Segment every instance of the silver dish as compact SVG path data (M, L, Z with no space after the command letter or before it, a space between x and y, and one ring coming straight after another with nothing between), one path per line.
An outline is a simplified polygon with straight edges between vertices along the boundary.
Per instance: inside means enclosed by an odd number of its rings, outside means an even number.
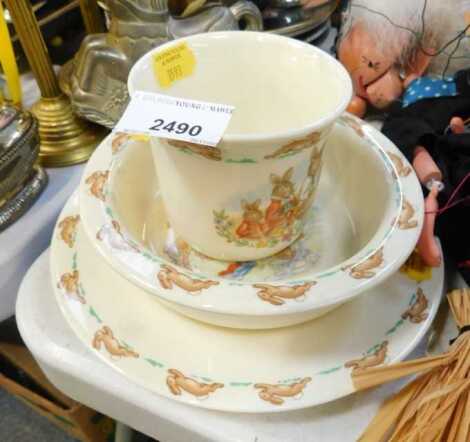
M48 178L46 173L42 167L37 165L32 168L31 174L18 192L11 198L4 203L0 208L0 232L5 229L19 219L34 203L40 195L48 183Z
M269 7L276 8L290 8L295 7L302 6L302 4L301 0L267 0L267 4Z
M304 8L276 9L268 8L263 11L263 14L266 32L268 32L291 37L295 37L299 35L321 27L326 25L336 8L336 1L330 2L319 7L308 9Z
M0 111L0 232L22 215L33 203L47 183L47 176L43 170L35 164L39 154L39 146L38 125L36 120L31 113L23 111L11 106L1 106Z
M23 112L11 106L2 106L0 109L0 204L7 199L10 194L20 187L30 174L33 166L39 154L39 147L38 126L36 121L30 112Z

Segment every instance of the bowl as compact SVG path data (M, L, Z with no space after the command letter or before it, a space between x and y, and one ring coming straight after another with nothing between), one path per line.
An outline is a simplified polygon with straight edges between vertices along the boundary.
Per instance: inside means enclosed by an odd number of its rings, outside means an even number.
M349 115L344 115L334 127L325 158L325 169L320 181L317 200L309 211L302 237L287 250L271 258L249 262L227 262L211 259L192 249L172 228L158 189L158 179L151 161L151 148L146 140L124 134L112 135L99 147L87 165L80 187L80 210L84 228L96 248L115 270L172 308L192 318L220 326L253 329L284 327L318 317L380 283L397 271L414 249L422 226L424 206L421 187L411 167L397 148L376 129Z

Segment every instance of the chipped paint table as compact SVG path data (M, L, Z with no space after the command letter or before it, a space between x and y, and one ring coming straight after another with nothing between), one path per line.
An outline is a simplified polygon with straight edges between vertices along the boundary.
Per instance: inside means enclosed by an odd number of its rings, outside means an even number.
M125 379L120 373L109 368L78 340L59 311L49 279L49 257L47 251L34 264L23 281L17 301L17 320L22 336L49 378L55 385L73 398L163 442L278 442L355 441L376 412L380 403L402 384L398 382L364 393L359 393L328 404L303 410L283 413L259 414L226 413L194 408L151 393ZM422 354L426 344L423 340L411 357Z

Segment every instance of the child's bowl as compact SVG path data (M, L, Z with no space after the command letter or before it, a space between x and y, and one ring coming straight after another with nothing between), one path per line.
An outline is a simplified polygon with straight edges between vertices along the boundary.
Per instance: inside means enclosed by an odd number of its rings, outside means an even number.
M148 143L124 134L110 136L97 150L88 164L81 185L81 216L84 228L100 252L118 272L185 315L217 325L240 328L275 328L302 322L320 315L376 285L397 271L414 249L423 221L423 198L420 185L408 162L390 141L370 126L350 116L344 116L334 128L325 157L325 169L319 184L318 197L306 216L306 223L300 238L284 251L270 258L248 262L226 262L208 258L193 249L174 232L163 207L154 168Z

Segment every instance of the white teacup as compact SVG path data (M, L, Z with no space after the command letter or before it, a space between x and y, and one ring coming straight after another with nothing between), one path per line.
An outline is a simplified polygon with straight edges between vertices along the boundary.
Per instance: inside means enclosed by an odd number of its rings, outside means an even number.
M128 85L131 96L136 90L162 93L178 97L231 105L235 107L230 124L217 148L176 141L152 139L152 150L163 199L170 222L177 233L196 250L213 258L234 261L254 260L275 254L290 245L302 232L304 216L312 204L321 170L323 150L332 126L345 109L352 95L352 85L349 75L337 60L314 46L288 38L265 33L232 31L199 34L162 45L143 56L130 71ZM161 89L153 72L153 57L184 40L194 54L197 64L192 74L173 83L169 88Z

